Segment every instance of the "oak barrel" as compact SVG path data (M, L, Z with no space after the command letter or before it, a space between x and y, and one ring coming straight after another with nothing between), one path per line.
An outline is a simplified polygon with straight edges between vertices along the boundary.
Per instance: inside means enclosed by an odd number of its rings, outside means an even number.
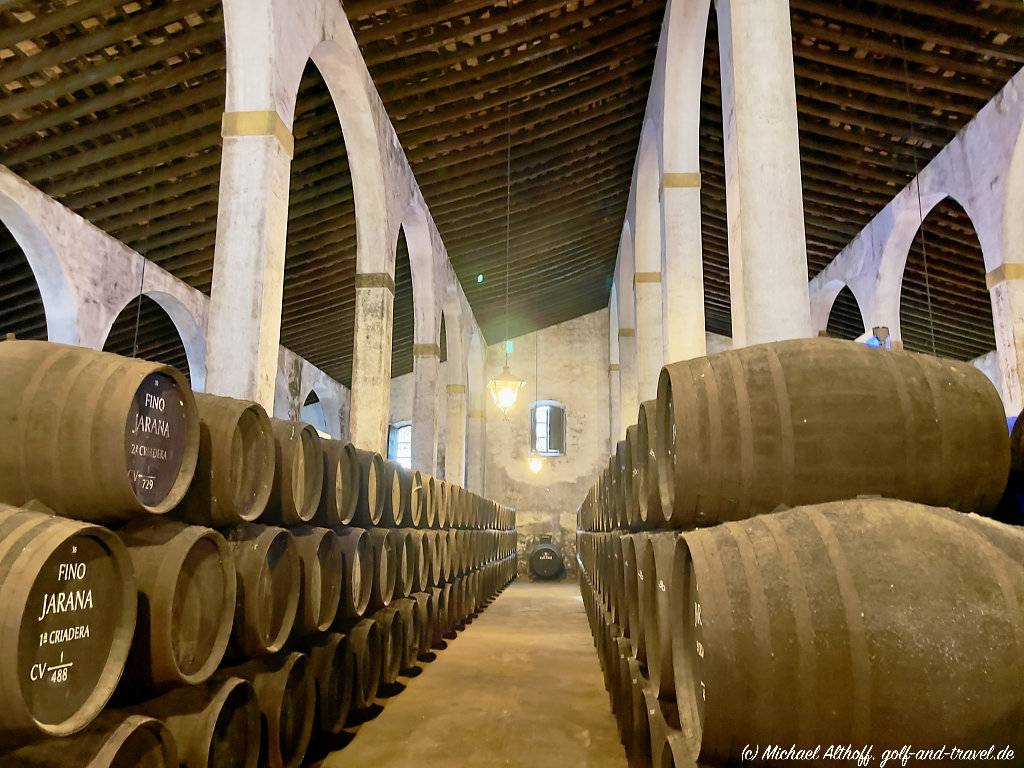
M666 366L660 376L657 447L661 501L673 527L687 528L740 519L772 511L782 504L790 506L875 495L984 513L995 509L1008 479L1009 442L1002 402L990 381L971 364L909 352L882 352L854 342L818 338L757 345Z
M257 520L265 510L273 487L275 463L275 443L270 420L262 406L253 402L197 393L195 398L199 420L199 450L194 479L182 502L175 511L175 515L194 524L221 527Z
M638 509L641 527L655 529L665 527L666 521L662 511L659 484L659 469L656 452L658 429L658 405L656 400L641 402L639 410L636 437L632 458L638 502Z
M301 653L285 651L279 654L252 660L244 664L222 670L218 675L224 678L237 677L247 680L252 684L262 717L263 730L260 765L270 768L300 768L311 738L316 714L316 689L307 657Z
M372 528L367 532L369 545L373 555L374 570L369 604L369 608L375 610L388 605L393 598L397 576L397 569L402 567L402 563L396 559L401 554L395 550L394 542L389 529Z
M382 663L381 640L376 622L371 617L361 620L351 627L348 633L349 643L356 661L357 679L353 704L355 709L367 709L374 703L381 680Z
M647 671L650 684L661 699L672 699L675 695L675 681L673 670L670 597L673 589L673 558L677 532L651 534L637 553L637 557L644 579L638 582L638 589L644 590L638 619L644 626Z
M10 744L46 736L65 736L84 729L103 709L117 685L129 653L136 622L136 589L131 561L122 541L106 528L0 504L0 674L0 744Z
M339 620L351 620L363 615L367 609L370 600L374 576L374 562L372 546L364 528L346 527L338 531L338 537L342 547L343 557L343 572L342 593L338 614Z
M381 668L381 683L390 685L396 682L400 673L405 650L405 628L397 603L377 610L370 618L376 623L380 640Z
M795 744L797 749L830 744L873 744L877 753L907 744L923 750L952 744L964 750L1018 743L1024 724L1024 656L1021 652L1024 591L1024 532L971 515L887 499L864 499L807 506L683 534L676 540L671 611L677 700L690 754L703 765L738 761L746 744Z
M17 505L36 499L63 516L99 522L121 520L144 514L164 514L177 505L185 495L195 471L199 444L197 408L186 379L175 368L78 347L35 341L7 341L0 345L0 425L4 439L0 443L0 501Z
M408 498L403 494L401 480L401 466L393 460L385 460L383 465L384 469L383 489L384 487L383 504L380 525L388 527L401 527L405 525Z
M166 519L138 519L117 532L131 556L138 592L138 619L126 671L132 685L155 689L178 685L194 685L205 681L218 667L226 651L231 634L236 604L236 579L234 562L227 541L213 529Z
M412 473L410 496L410 525L417 528L428 528L429 509L432 502L430 494L431 490L431 477L426 473L417 470Z
M276 449L276 463L273 490L264 516L265 522L290 526L301 525L312 520L318 509L323 488L324 468L323 451L318 433L311 425L302 422L271 419Z
M278 652L283 647L291 632L296 618L301 580L299 558L291 534L282 528L246 523L225 531L233 556L237 576L236 607L232 638L233 647L246 657Z
M354 687L357 679L356 660L346 635L339 633L326 633L312 636L301 645L301 649L308 657L317 692L317 727L321 733L340 734L344 728L353 704Z
M326 632L335 621L343 591L344 571L344 548L341 541L332 529L304 526L290 530L300 563L301 587L296 617L292 637L300 637L316 632Z
M133 712L159 718L173 735L183 768L257 768L261 742L261 728L260 711L252 684L238 677L220 676L201 685L178 688L131 708Z
M382 516L386 490L384 460L382 456L376 452L356 449L360 470L360 483L356 511L353 521L355 525L368 529L380 524Z
M323 488L317 511L313 518L313 523L319 526L331 528L352 523L355 513L359 495L360 481L360 471L359 460L353 444L331 439L321 439L324 463Z

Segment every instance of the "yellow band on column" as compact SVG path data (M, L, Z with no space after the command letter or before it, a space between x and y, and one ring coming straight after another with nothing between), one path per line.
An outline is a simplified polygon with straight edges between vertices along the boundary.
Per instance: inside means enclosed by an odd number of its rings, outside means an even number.
M415 357L440 357L440 349L438 344L427 343L423 344L414 344L413 349L413 353Z
M463 394L467 391L465 385L457 384L449 384L446 388L447 393L452 394Z
M483 419L485 415L484 411L479 409L473 409L468 412L468 418L475 419Z
M389 290L393 295L395 292L395 285L394 280L390 274L386 273L358 273L355 277L355 285L357 289L362 288L383 288Z
M701 176L700 172L669 172L662 175L662 188L699 188L701 185Z
M224 112L222 119L222 137L269 136L275 137L290 158L294 157L294 137L278 113L272 109L267 111L254 111Z
M627 337L635 337L635 328L619 328L618 335L620 338Z
M1005 263L990 272L986 273L986 282L989 290L1002 283L1011 280L1024 279L1024 263L1015 263Z
M616 372L620 371L620 364L618 363L611 363L608 368L609 372Z
M644 283L661 283L661 272L636 272L634 275L634 285Z

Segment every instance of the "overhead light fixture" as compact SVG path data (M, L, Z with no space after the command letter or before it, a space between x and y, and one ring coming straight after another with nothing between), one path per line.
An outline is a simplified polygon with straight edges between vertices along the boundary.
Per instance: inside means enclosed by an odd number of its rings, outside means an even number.
M543 460L538 456L530 456L528 463L530 469L534 474L538 474L543 467Z
M509 355L513 347L509 334L509 312L510 306L509 291L511 185L511 80L508 87L507 108L506 204L505 266L505 362L501 375L491 380L487 385L495 405L506 415L516 404L520 389L525 385L525 381L513 375L509 366Z
M484 277L483 273L479 273L476 278L476 282L481 285L484 281Z

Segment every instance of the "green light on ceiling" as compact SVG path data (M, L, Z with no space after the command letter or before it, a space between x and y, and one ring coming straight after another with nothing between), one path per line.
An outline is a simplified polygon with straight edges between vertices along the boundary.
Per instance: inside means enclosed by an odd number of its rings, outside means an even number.
M484 275L481 273L477 275L476 280L477 284L482 284L484 281Z
M505 349L506 353L511 354L514 352L514 342L511 340L507 340L505 345Z

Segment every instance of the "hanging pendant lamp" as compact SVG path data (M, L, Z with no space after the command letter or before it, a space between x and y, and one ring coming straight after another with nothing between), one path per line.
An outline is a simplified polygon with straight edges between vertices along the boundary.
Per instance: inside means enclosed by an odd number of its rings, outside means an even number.
M509 366L509 350L508 346L509 330L509 294L510 232L511 190L511 79L508 88L507 111L506 205L505 273L505 362L501 375L488 381L488 389L494 404L506 415L516 405L521 388L527 383L513 374Z

